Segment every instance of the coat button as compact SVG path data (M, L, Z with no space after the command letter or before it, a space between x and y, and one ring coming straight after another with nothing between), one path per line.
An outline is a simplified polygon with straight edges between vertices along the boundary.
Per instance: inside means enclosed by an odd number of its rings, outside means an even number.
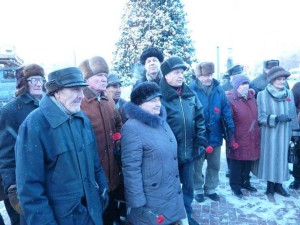
M150 186L155 187L157 186L157 183L154 183Z
M175 159L173 160L177 160L177 156L173 158Z
M173 139L171 137L170 142L173 142Z
M177 174L176 177L177 178L180 176Z
M181 194L181 190L177 192L179 193L177 194Z

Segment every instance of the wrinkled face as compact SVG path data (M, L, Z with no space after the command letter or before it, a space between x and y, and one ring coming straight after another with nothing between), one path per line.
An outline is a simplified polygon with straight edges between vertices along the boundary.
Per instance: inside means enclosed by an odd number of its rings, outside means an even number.
M283 89L285 87L286 77L279 77L275 79L272 83L273 86L278 89Z
M238 92L242 95L246 95L248 93L249 89L249 83L247 82L242 83L238 88L237 91Z
M172 70L172 71L165 75L165 78L168 84L173 87L181 87L184 81L184 75L183 77L184 70L180 68L178 69Z
M99 73L99 74L89 77L86 81L91 89L97 92L97 93L101 93L106 90L107 82L107 74L105 73Z
M106 95L111 98L115 100L118 100L120 98L121 94L121 85L119 84L113 84L115 85L110 85L110 86L106 88Z
M153 57L148 57L145 62L145 67L144 65L146 72L147 70L147 74L153 79L155 79L160 70L160 63L158 59L159 58Z
M153 115L158 115L160 114L161 104L160 97L156 97L148 101L141 104L140 107L144 110Z
M205 86L211 86L213 77L213 74L200 75L200 74L197 76L200 82Z
M54 95L57 101L60 103L68 110L72 113L76 113L80 111L81 110L80 108L81 102L84 97L83 92L83 88L85 87L73 87L69 88L64 88L60 90L56 93Z
M32 76L27 79L27 83L29 88L29 93L36 98L40 98L42 96L43 92L43 88L44 84L46 81L44 77L40 76Z

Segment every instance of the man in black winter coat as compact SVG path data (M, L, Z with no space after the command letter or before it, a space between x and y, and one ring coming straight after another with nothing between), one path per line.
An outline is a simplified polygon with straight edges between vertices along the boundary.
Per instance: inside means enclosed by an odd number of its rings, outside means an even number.
M20 205L17 196L15 171L16 167L15 154L14 148L19 128L21 124L30 112L38 108L40 99L44 92L44 82L46 81L44 77L45 73L43 68L36 64L30 64L24 67L20 67L16 72L17 84L16 98L11 101L1 108L0 113L0 171L3 181L4 190L8 197L4 202L11 221L11 225L19 224L23 224L24 222L20 217L18 213L21 213Z

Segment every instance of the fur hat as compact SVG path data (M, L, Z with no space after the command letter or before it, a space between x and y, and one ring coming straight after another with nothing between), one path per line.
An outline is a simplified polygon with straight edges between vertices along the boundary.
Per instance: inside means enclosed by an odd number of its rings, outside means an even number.
M244 83L250 83L250 82L249 78L244 75L239 74L237 75L236 75L232 77L232 82L231 80L232 85L235 90L238 89L239 86Z
M269 83L272 83L276 78L281 77L289 77L291 75L290 72L287 71L282 68L283 67L277 66L275 66L271 68L267 74L267 79Z
M83 74L85 80L92 76L95 75L102 73L108 74L109 72L109 68L107 63L103 57L99 56L94 56L96 57L93 57L88 60L83 61L79 66Z
M266 69L270 69L275 66L279 66L279 60L267 60L263 62L263 68Z
M30 77L33 76L40 76L44 77L45 75L44 69L39 65L37 64L30 64L28 65L19 67L16 71L16 86L17 90L16 95L17 96L21 95L28 91L28 85L26 80Z
M172 71L176 69L182 68L184 70L188 69L184 62L180 57L176 56L172 56L166 60L161 64L161 71L163 75L164 76Z
M243 72L243 67L240 65L234 65L234 66L230 68L227 72L229 76L233 76L238 74L242 74Z
M73 87L88 86L88 85L84 80L81 72L79 68L75 67L68 67L70 68L66 68L51 72L48 76L48 81L45 85L47 92L48 95L54 95L54 93L64 88Z
M212 74L215 72L215 68L213 63L211 62L203 62L201 63L196 65L196 70L198 73L197 75L203 76L207 75Z
M150 47L146 49L142 52L142 53L140 57L140 61L142 65L145 65L145 63L147 59L147 58L151 57L155 57L162 63L164 59L164 57L162 53L158 48L154 47Z
M107 78L107 87L108 87L112 85L120 84L120 85L122 84L122 80L119 78L118 74L114 73L110 73Z
M141 104L150 100L156 97L160 97L163 95L161 95L159 86L154 82L145 81L145 82L140 83L134 87L134 88L131 93L130 98L131 102L137 105L141 105Z

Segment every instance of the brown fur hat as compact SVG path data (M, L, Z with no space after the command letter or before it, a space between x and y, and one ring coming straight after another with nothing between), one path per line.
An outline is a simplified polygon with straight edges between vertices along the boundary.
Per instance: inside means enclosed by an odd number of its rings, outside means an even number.
M215 72L215 68L213 63L211 62L203 62L201 63L196 65L196 71L195 69L196 75L204 76L209 74L213 74Z
M269 83L273 83L273 81L279 77L286 77L286 78L290 76L291 74L291 73L287 71L283 68L279 66L275 66L271 68L267 74L267 79Z
M83 74L85 80L92 76L102 73L108 74L109 72L109 68L107 63L103 57L99 56L95 56L91 58L82 62L79 66Z
M16 86L17 90L16 95L17 96L21 95L28 91L28 85L26 81L29 77L34 76L40 76L44 77L45 75L44 69L39 65L37 64L30 64L26 66L19 67L16 72Z
M91 69L89 65L89 60L87 59L88 60L84 60L81 64L80 62L79 67L82 73L85 80L94 75L92 70Z

